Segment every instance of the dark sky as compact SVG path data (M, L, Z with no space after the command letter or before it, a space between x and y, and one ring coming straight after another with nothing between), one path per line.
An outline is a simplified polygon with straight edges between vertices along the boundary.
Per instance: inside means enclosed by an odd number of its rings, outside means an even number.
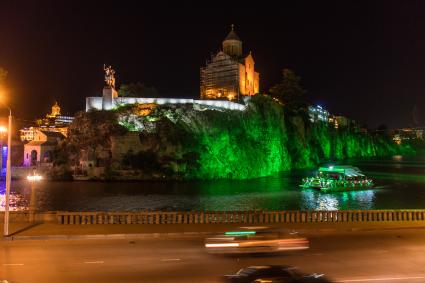
M14 111L19 118L30 119L46 114L55 100L59 102L64 112L70 114L85 108L85 96L100 96L103 85L103 63L111 64L117 72L117 84L139 81L156 87L163 96L199 97L199 69L212 54L218 50L232 23L243 42L245 52L252 51L260 77L260 87L263 92L279 81L282 68L291 68L299 74L311 100L328 108L331 113L347 115L374 128L383 122L393 128L425 124L425 1L246 1L242 2L220 1L197 1L193 3L181 1L177 5L159 1L81 1L4 1L0 1L0 65L9 71L8 84Z

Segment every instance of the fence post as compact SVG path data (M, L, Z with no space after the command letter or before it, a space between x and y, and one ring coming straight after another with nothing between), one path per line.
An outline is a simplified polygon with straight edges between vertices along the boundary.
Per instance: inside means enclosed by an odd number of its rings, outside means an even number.
M264 213L262 212L261 211L258 215L258 222L261 224L265 223L264 222Z
M63 224L67 225L68 223L68 215L64 214L62 216L63 220Z
M63 215L59 214L57 214L57 220L59 224L64 224L63 217Z

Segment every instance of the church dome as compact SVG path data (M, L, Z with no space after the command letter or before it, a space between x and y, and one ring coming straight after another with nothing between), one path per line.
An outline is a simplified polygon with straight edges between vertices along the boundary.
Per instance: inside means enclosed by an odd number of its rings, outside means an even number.
M226 37L225 40L235 40L240 41L240 39L237 34L236 34L234 30L233 26L232 24L232 29Z
M242 42L234 30L234 26L232 23L231 28L231 30L224 40L223 43L223 51L227 54L231 56L238 57L242 56Z

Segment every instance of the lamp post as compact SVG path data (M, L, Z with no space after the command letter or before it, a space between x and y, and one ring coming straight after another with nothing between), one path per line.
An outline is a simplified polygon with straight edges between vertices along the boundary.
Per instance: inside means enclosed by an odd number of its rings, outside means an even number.
M4 236L8 236L9 234L9 208L10 196L11 174L11 143L12 121L12 113L11 108L7 107L9 109L8 126L8 142L6 170L6 188L5 205L4 232Z
M43 176L36 174L36 170L34 169L32 175L28 175L27 178L27 179L31 184L31 195L29 209L29 217L30 222L34 222L35 220L36 204L36 200L35 183L41 181Z

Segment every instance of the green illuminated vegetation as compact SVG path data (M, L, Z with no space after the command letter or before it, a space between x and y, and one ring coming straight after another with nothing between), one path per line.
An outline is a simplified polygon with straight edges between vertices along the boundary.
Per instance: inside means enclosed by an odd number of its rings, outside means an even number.
M68 154L68 164L75 164L76 160L84 158L81 152L94 158L96 165L105 167L113 178L118 178L122 172L131 171L134 179L164 178L171 179L244 179L268 176L280 171L317 166L320 161L359 157L363 158L414 153L409 146L396 144L382 136L372 136L367 134L332 128L326 123L310 123L302 111L287 113L285 107L268 96L258 95L252 98L246 111L193 110L192 105L175 106L165 105L154 107L148 115L140 115L138 105L122 107L114 111L98 111L78 114L71 128L70 136L62 147Z

